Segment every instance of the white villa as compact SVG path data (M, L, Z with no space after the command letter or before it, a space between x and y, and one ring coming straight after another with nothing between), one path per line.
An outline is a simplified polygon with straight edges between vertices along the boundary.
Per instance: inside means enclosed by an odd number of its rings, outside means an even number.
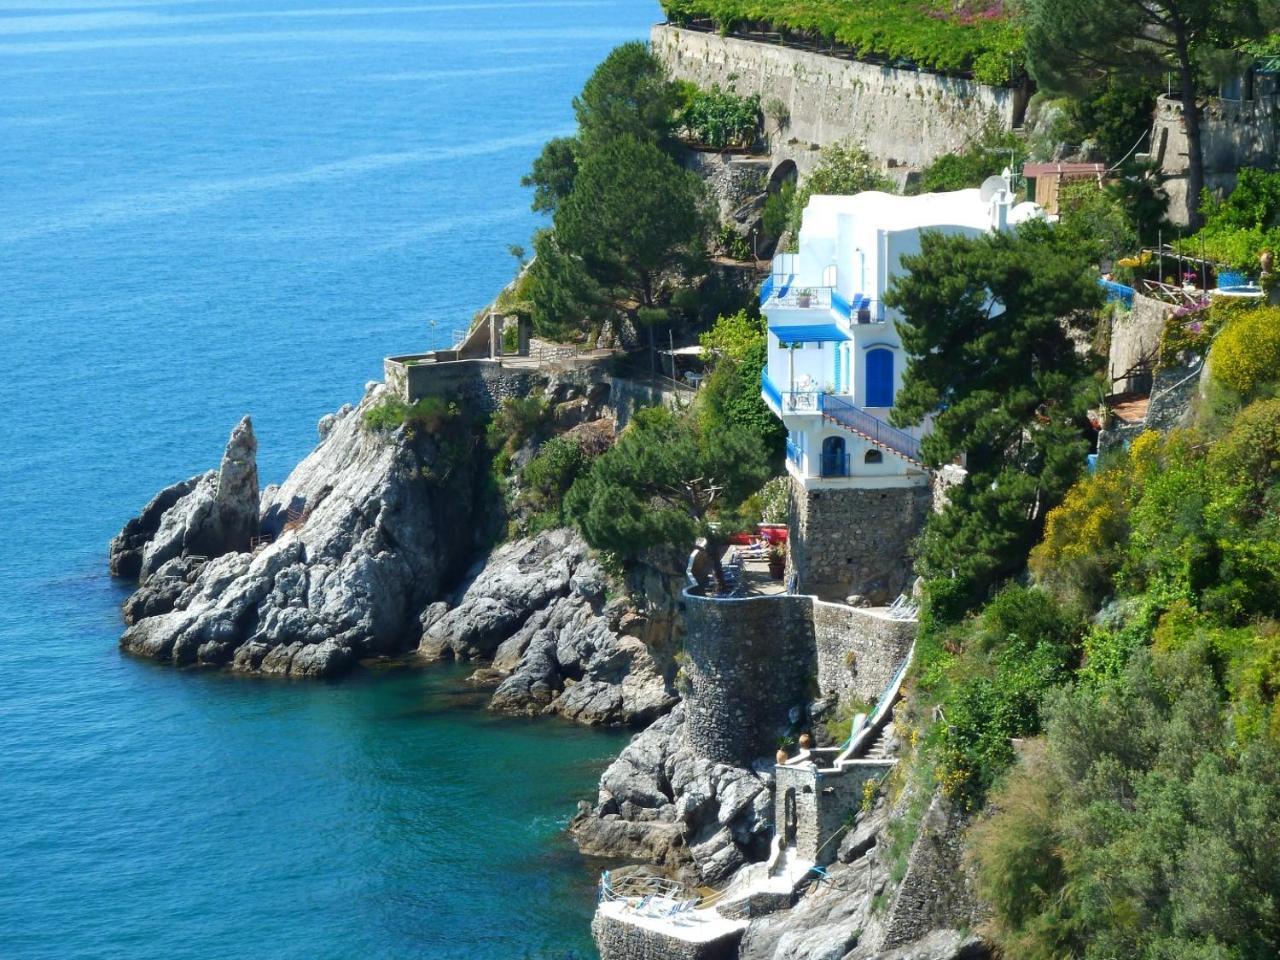
M787 466L794 479L807 490L851 487L874 488L919 486L929 482L920 459L919 442L928 425L905 431L889 426L888 417L901 382L905 359L895 324L897 311L886 309L881 298L901 268L901 257L919 252L922 232L928 231L975 236L1043 215L1036 203L1017 203L1006 178L992 177L981 188L909 197L869 191L853 196L813 195L804 212L798 254L782 254L774 258L772 273L760 291L761 308L768 325L768 361L762 377L762 396L788 428Z

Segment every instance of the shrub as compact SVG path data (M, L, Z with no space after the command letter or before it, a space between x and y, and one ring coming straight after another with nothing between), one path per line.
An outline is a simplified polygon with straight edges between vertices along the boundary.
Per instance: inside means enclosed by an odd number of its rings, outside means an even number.
M552 512L559 518L563 496L586 467L589 462L582 445L576 438L561 436L547 441L524 469L521 475L524 496L529 504L540 512Z
M1213 377L1245 398L1254 396L1263 385L1273 382L1280 367L1280 308L1260 307L1239 314L1228 321L1214 342L1210 357L1210 371Z
M971 72L984 83L1004 84L1022 70L1022 34L1020 24L1001 4L945 4L932 0L870 0L857 4L825 0L806 4L785 3L780 0L664 0L663 7L670 21L681 24L696 18L711 19L723 33L742 22L789 30L806 38L836 41L863 54L895 61L906 60L930 70Z
M730 90L724 90L716 84L708 91L686 83L683 88L684 101L677 114L677 123L692 141L716 149L723 149L731 147L748 147L754 142L760 118L760 95L741 96Z
M1076 599L1090 606L1106 596L1123 561L1122 545L1127 534L1128 508L1125 495L1132 485L1123 461L1111 468L1084 477L1069 490L1062 503L1047 514L1043 540L1031 552L1028 565L1039 582L1063 596Z
M433 434L437 433L460 415L457 405L438 397L423 397L410 406L398 397L387 396L364 412L363 421L366 428L378 432L389 432L403 425Z

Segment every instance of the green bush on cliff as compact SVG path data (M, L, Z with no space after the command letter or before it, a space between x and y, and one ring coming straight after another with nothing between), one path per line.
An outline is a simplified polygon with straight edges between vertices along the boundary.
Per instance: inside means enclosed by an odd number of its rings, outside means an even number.
M676 114L676 122L689 138L697 144L717 149L750 147L755 140L760 120L760 98L758 94L743 96L714 84L708 91L690 83L677 84L683 101Z
M652 547L669 546L685 552L698 536L717 537L713 521L731 512L769 476L768 461L757 437L747 429L730 424L709 429L703 418L658 407L639 410L611 449L597 458L572 486L565 500L566 515L572 517L590 545L626 558L635 557Z

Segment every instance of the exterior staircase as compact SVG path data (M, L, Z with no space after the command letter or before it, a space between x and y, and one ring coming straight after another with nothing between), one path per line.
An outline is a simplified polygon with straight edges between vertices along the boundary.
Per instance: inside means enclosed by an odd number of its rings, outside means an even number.
M824 419L873 444L922 468L925 467L920 449L920 441L905 432L895 428L846 400L830 395L822 395L821 412Z
M859 752L859 759L878 760L894 759L889 750L889 744L890 732L893 725L892 719L881 727L873 741L864 749Z

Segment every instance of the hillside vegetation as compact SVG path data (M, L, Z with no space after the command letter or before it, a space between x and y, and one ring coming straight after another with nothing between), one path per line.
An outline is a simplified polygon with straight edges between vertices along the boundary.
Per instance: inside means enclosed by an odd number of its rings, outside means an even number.
M1024 959L1128 957L1174 960L1260 960L1280 953L1280 593L1280 386L1274 365L1265 376L1238 371L1237 332L1276 320L1273 308L1217 309L1206 387L1190 424L1164 435L1149 431L1073 486L1045 519L1043 539L1030 551L1028 571L966 614L957 614L948 580L935 580L921 638L913 703L920 760L959 804L984 812L970 838L979 889L996 911L990 933L1008 956Z

